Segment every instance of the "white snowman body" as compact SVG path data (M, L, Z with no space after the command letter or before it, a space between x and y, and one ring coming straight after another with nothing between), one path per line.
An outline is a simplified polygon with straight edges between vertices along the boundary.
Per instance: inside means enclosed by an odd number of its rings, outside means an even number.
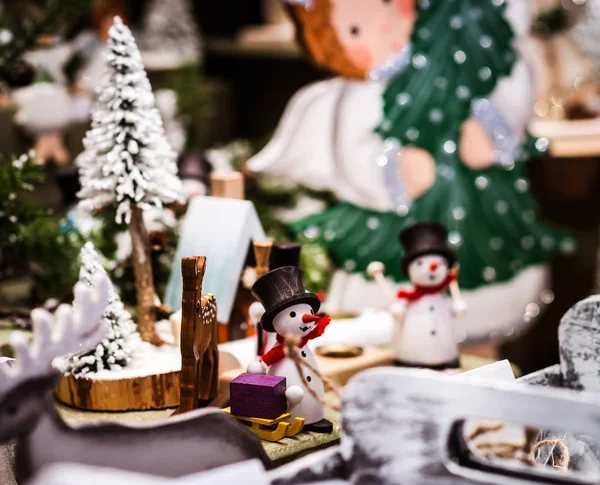
M324 412L323 405L312 395L307 386L322 400L324 396L324 387L322 379L306 366L300 366L303 378L293 360L288 357L284 357L269 368L266 374L286 378L287 387L286 394L288 401L288 411L291 415L290 423L296 417L305 418L305 424L310 424L318 422L324 419ZM273 325L277 333L282 336L291 336L301 338L305 337L311 333L318 323L319 317L315 315L311 306L304 303L288 306L273 318ZM313 353L307 344L299 348L300 356L313 368L318 370L318 365ZM257 367L255 362L248 367L248 372L255 372Z
M402 322L397 325L393 339L393 346L395 359L404 364L427 367L451 364L458 359L458 347L456 342L453 313L449 302L440 291L423 295L414 301L400 300L396 314L403 317ZM415 259L408 265L408 272L411 283L425 291L442 285L447 279L449 271L448 264L445 258L438 255L433 254L422 256Z

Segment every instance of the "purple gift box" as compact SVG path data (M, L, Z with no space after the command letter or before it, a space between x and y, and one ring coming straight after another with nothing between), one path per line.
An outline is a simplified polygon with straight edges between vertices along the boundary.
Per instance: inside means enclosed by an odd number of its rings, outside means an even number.
M271 419L275 419L287 411L287 402L285 397L286 385L286 379L281 377L257 374L242 374L230 382L231 414L238 416Z

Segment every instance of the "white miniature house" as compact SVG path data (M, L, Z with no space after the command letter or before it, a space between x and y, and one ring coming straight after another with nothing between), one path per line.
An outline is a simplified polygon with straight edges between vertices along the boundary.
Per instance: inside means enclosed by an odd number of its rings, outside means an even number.
M206 257L206 271L203 283L203 292L215 295L217 302L217 318L220 323L225 325L230 322L247 257L252 248L252 241L265 240L265 234L253 204L249 201L230 198L199 196L191 200L182 228L181 235L164 300L174 310L180 310L182 294L181 257L201 255Z

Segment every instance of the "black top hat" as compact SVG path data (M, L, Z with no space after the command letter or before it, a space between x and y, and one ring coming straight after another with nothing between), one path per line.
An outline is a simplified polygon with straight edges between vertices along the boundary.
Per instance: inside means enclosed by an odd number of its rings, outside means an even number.
M273 324L273 318L281 311L290 306L301 303L306 303L310 305L316 315L321 305L319 298L314 294L306 292L302 281L302 271L298 267L286 266L271 271L266 274L257 280L252 288L252 292L265 308L265 312L261 319L261 323L264 329L269 332L275 332Z
M270 257L269 269L273 270L285 266L299 266L301 247L299 243L291 242L275 242L273 245Z
M447 261L449 266L452 267L456 260L456 254L447 246L447 231L441 224L433 222L421 222L406 228L400 233L399 238L405 252L400 264L404 273L408 275L408 265L415 259L421 256L429 254L436 254L444 257Z

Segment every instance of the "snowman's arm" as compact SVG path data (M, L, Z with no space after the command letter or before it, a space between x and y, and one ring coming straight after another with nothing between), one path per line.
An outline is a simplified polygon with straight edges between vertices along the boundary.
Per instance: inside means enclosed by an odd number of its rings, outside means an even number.
M299 386L295 385L287 388L285 393L288 403L292 406L299 404L303 400L304 396L304 390Z
M453 303L453 312L457 317L462 318L467 309L466 303L462 297L458 283L457 279L452 279L454 280L450 282L449 287Z
M252 326L256 327L265 311L264 307L261 303L257 301L252 303L249 308L249 312L250 320Z
M267 371L267 367L261 359L250 362L250 363L247 368L247 373L252 374L260 374L264 375Z

